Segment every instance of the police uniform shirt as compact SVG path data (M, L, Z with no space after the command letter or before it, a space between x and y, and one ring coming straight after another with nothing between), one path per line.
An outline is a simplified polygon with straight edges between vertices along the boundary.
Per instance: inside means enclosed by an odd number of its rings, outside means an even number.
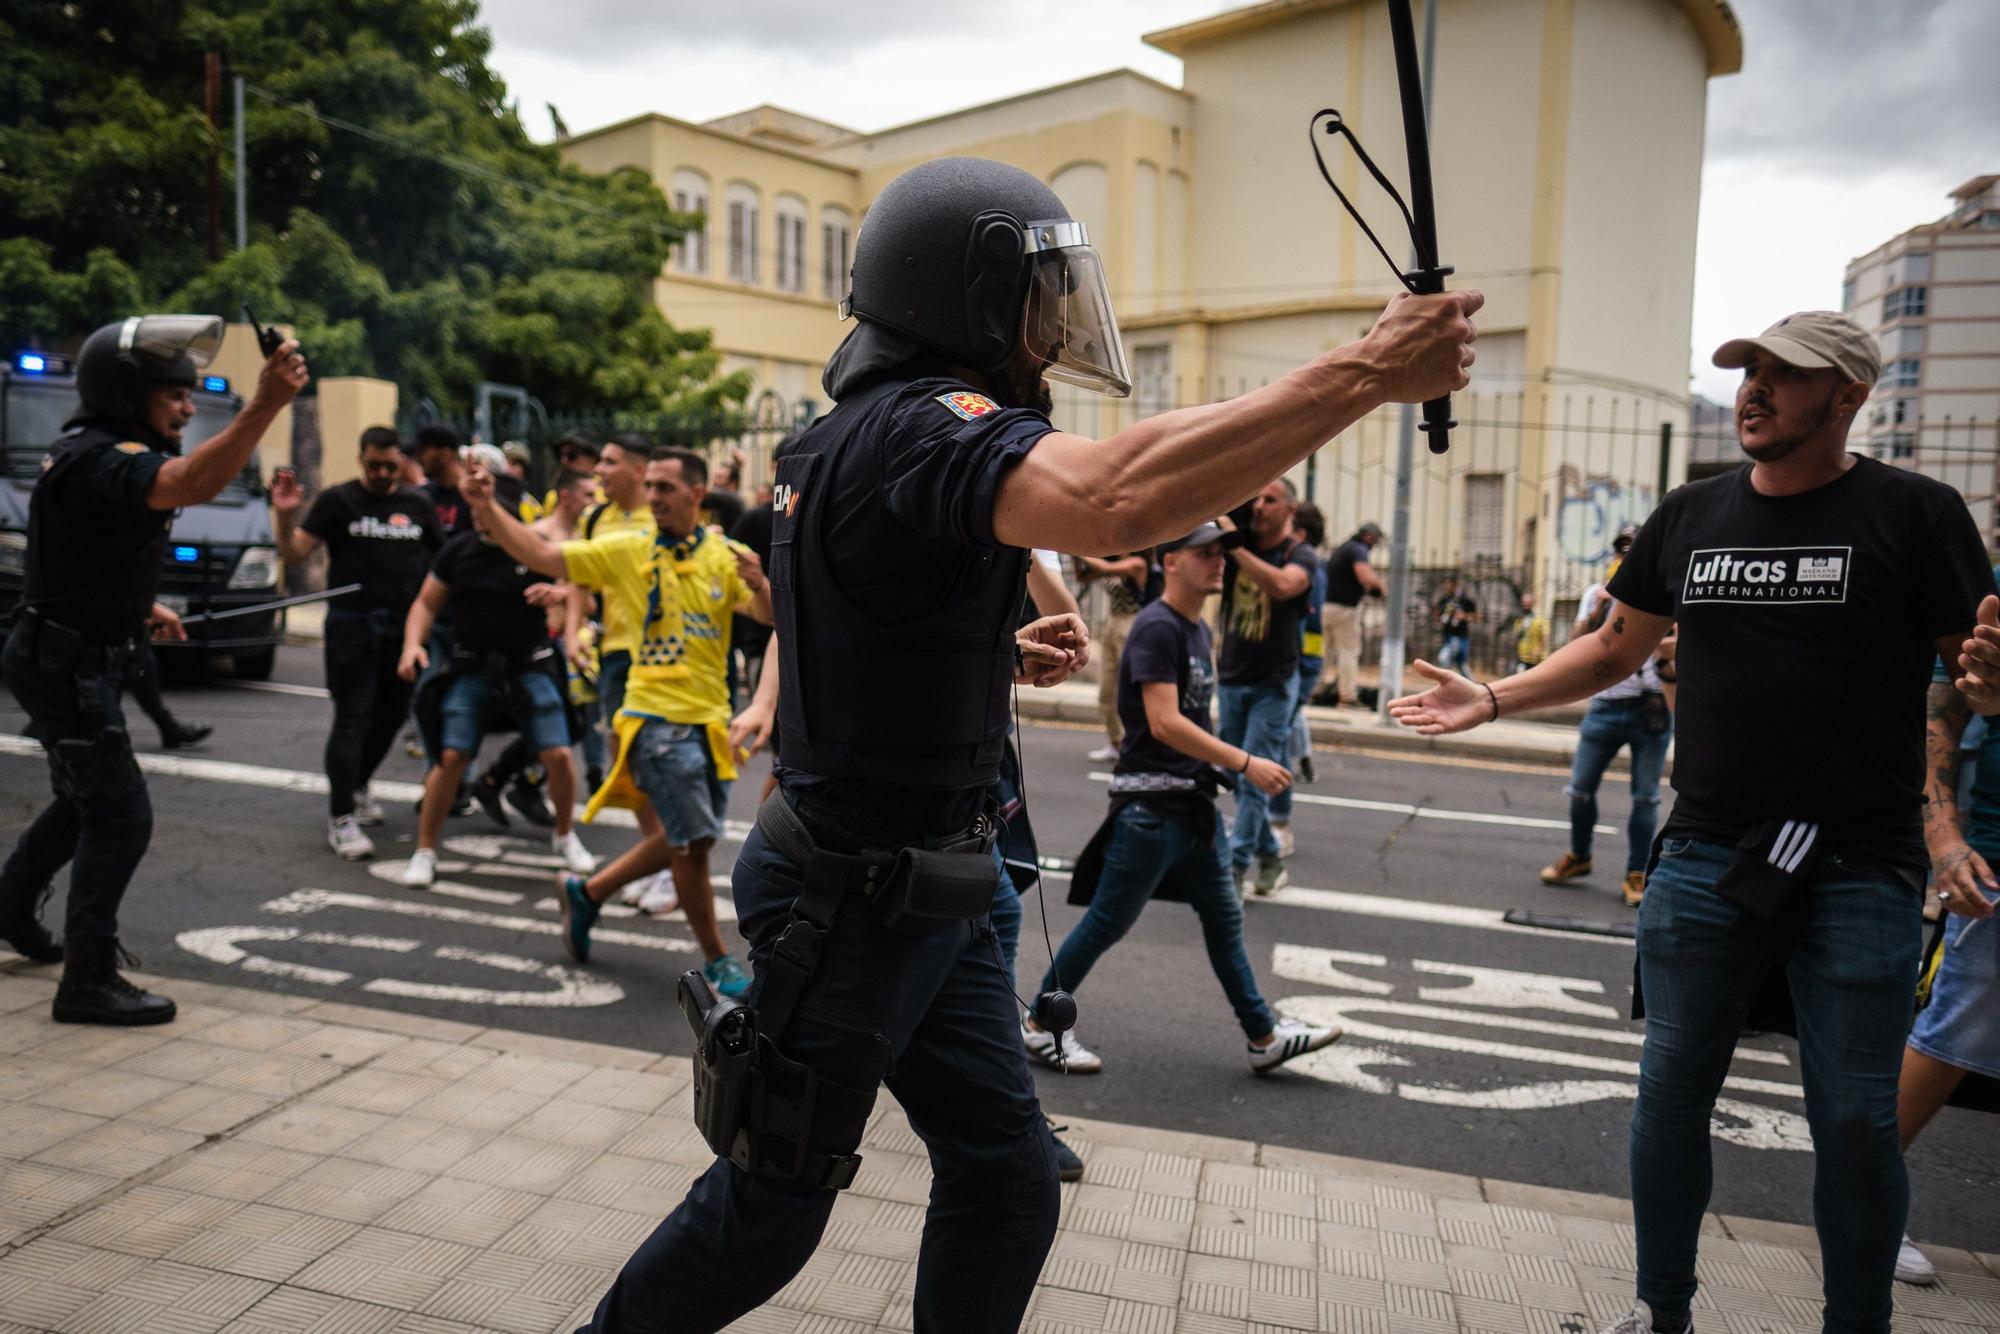
M431 560L445 541L430 500L415 487L399 486L388 495L376 495L357 479L324 491L316 498L300 527L323 542L328 550L328 585L337 587L359 582L359 590L331 601L332 608L354 611L385 610L401 615L416 596Z
M706 528L677 543L662 540L657 533L627 531L562 544L565 571L572 582L601 591L608 612L615 606L620 622L637 628L623 711L685 724L725 723L731 714L726 672L733 613L755 599L738 571L734 546Z
M1752 486L1749 466L1674 490L1647 521L1607 590L1619 604L1679 621L1676 761L1671 782L1680 797L1663 833L1729 844L1765 821L1804 818L1838 827L1844 840L1922 863L1920 816L1924 771L1925 699L1938 637L1969 630L1994 582L1979 533L1960 495L1934 479L1859 457L1835 481L1795 496L1764 496Z
M86 448L87 453L55 476L52 490L37 497L52 509L72 535L111 532L129 533L149 525L163 538L172 512L154 509L146 502L158 473L171 456L133 440ZM24 600L53 621L80 630L97 642L112 642L144 635L143 614L137 623L127 621L123 609L151 605L163 570L157 554L139 572L145 586L126 597L118 595L128 586L104 587L93 577L71 592L59 584L53 589L35 577L39 561L29 559ZM41 558L61 560L55 536L36 531L33 540L46 545Z
M995 556L1006 549L993 532L994 509L1001 481L1055 427L1034 409L1003 407L956 379L926 377L896 387L877 440L856 440L832 475L816 477L822 543L810 557L836 572L842 591L862 612L883 626L909 623L978 594L993 573ZM912 831L962 828L978 810L984 789L944 790L887 786L779 767L788 791L805 791L829 817L881 820L887 811ZM778 494L772 503L781 509L793 498Z

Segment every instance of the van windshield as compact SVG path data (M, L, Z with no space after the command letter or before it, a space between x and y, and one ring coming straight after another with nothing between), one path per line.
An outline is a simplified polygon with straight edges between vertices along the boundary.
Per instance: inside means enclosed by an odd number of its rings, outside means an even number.
M31 480L40 475L41 463L50 445L63 434L63 424L77 411L78 402L72 385L65 380L33 380L9 377L0 380L0 473L10 479ZM183 435L183 451L191 450L215 435L233 419L237 406L233 397L197 391L194 397L198 410ZM242 504L263 492L255 458L243 472L230 482L215 503Z

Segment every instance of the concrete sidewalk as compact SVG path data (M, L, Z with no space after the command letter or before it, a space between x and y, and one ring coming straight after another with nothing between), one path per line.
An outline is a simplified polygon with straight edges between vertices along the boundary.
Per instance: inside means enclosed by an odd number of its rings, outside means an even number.
M1308 706L1306 714L1316 744L1362 750L1392 751L1402 754L1481 759L1567 768L1573 759L1577 732L1574 720L1582 711L1557 712L1532 720L1503 720L1462 735L1426 739L1403 728L1380 724L1372 711ZM1074 682L1042 690L1022 689L1018 696L1023 718L1093 724L1099 722L1095 682ZM325 619L323 603L289 609L287 631L288 643L319 644ZM1629 768L1629 754L1622 749L1610 767L1622 773Z
M175 981L159 984L182 1005L177 1023L134 1030L56 1026L47 1017L54 970L0 965L0 1330L103 1334L453 1334L569 1331L587 1314L619 1265L710 1160L690 1121L686 1056L575 1043L288 996ZM1083 1183L1064 1187L1063 1224L1024 1327L1039 1334L1288 1334L1575 1334L1600 1328L1631 1305L1635 1255L1625 1201L1373 1163L1236 1140L1077 1121L1067 1135L1088 1163ZM862 1334L911 1328L910 1297L929 1173L919 1142L885 1095L854 1187L840 1197L819 1253L773 1303L732 1327L748 1334ZM1704 1334L1809 1334L1819 1328L1818 1256L1808 1229L1715 1215L1708 1219L1697 1308ZM1897 1334L2000 1330L2000 1256L1931 1249L1942 1277L1936 1289L1897 1288Z

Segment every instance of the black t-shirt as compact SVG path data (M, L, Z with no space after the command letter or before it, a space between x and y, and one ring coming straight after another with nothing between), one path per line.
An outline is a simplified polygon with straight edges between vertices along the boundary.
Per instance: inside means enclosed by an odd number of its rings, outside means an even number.
M1470 616L1478 611L1476 600L1462 592L1440 595L1435 604L1439 628L1443 638L1470 638Z
M1220 680L1229 685L1265 685L1285 681L1297 673L1301 650L1301 628L1312 603L1312 579L1319 566L1318 556L1307 543L1291 540L1256 554L1277 568L1298 567L1307 574L1307 588L1295 598L1275 602L1256 584L1242 574L1234 557L1229 561L1222 604L1223 638L1220 660Z
M1371 549L1367 543L1355 538L1334 550L1327 563L1326 602L1350 607L1359 605L1366 592L1354 571L1355 564L1369 561Z
M746 512L745 502L736 492L725 489L711 489L705 496L704 507L714 523L722 528L725 534L731 534Z
M1117 684L1117 711L1125 730L1116 767L1118 774L1149 773L1196 779L1210 767L1209 763L1176 750L1151 735L1144 704L1143 685L1166 681L1175 684L1180 713L1204 731L1212 732L1211 705L1215 681L1209 628L1199 620L1189 621L1163 599L1146 605L1133 619L1120 660Z
M323 542L328 550L328 585L362 584L360 590L331 601L334 609L360 611L383 609L401 615L415 598L432 559L444 541L432 504L418 489L401 485L388 495L375 495L356 479L322 492L314 501L300 527Z
M452 611L458 645L474 653L502 652L515 655L537 648L548 638L545 611L526 602L523 592L534 584L551 582L548 577L525 568L499 547L470 530L448 541L429 572L449 589L448 608Z
M437 523L444 537L449 540L470 526L470 510L461 491L457 488L426 480L420 488L434 508Z
M773 531L773 515L771 506L767 504L748 508L729 530L728 537L756 552L768 573ZM772 627L740 613L734 615L731 642L750 659L764 653L774 632Z
M1619 603L1679 622L1676 789L1680 796L1666 832L1730 842L1763 821L1799 818L1830 824L1851 842L1918 839L1924 763L1925 699L1938 637L1970 630L1980 599L1994 589L1983 543L1962 498L1948 486L1917 474L1858 457L1838 479L1804 494L1772 498L1755 492L1748 467L1678 488L1647 521L1608 589Z

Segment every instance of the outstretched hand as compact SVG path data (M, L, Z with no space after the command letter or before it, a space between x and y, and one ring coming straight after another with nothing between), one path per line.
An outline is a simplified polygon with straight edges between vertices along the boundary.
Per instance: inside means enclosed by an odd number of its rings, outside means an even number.
M1978 609L1972 638L1965 641L1958 661L1963 671L1955 683L1973 710L1985 716L2000 712L2000 597L1989 594L1982 601Z
M1443 669L1420 659L1413 663L1414 671L1436 683L1430 689L1390 701L1389 714L1401 725L1428 736L1465 731L1493 719L1492 705L1487 688L1463 675Z

